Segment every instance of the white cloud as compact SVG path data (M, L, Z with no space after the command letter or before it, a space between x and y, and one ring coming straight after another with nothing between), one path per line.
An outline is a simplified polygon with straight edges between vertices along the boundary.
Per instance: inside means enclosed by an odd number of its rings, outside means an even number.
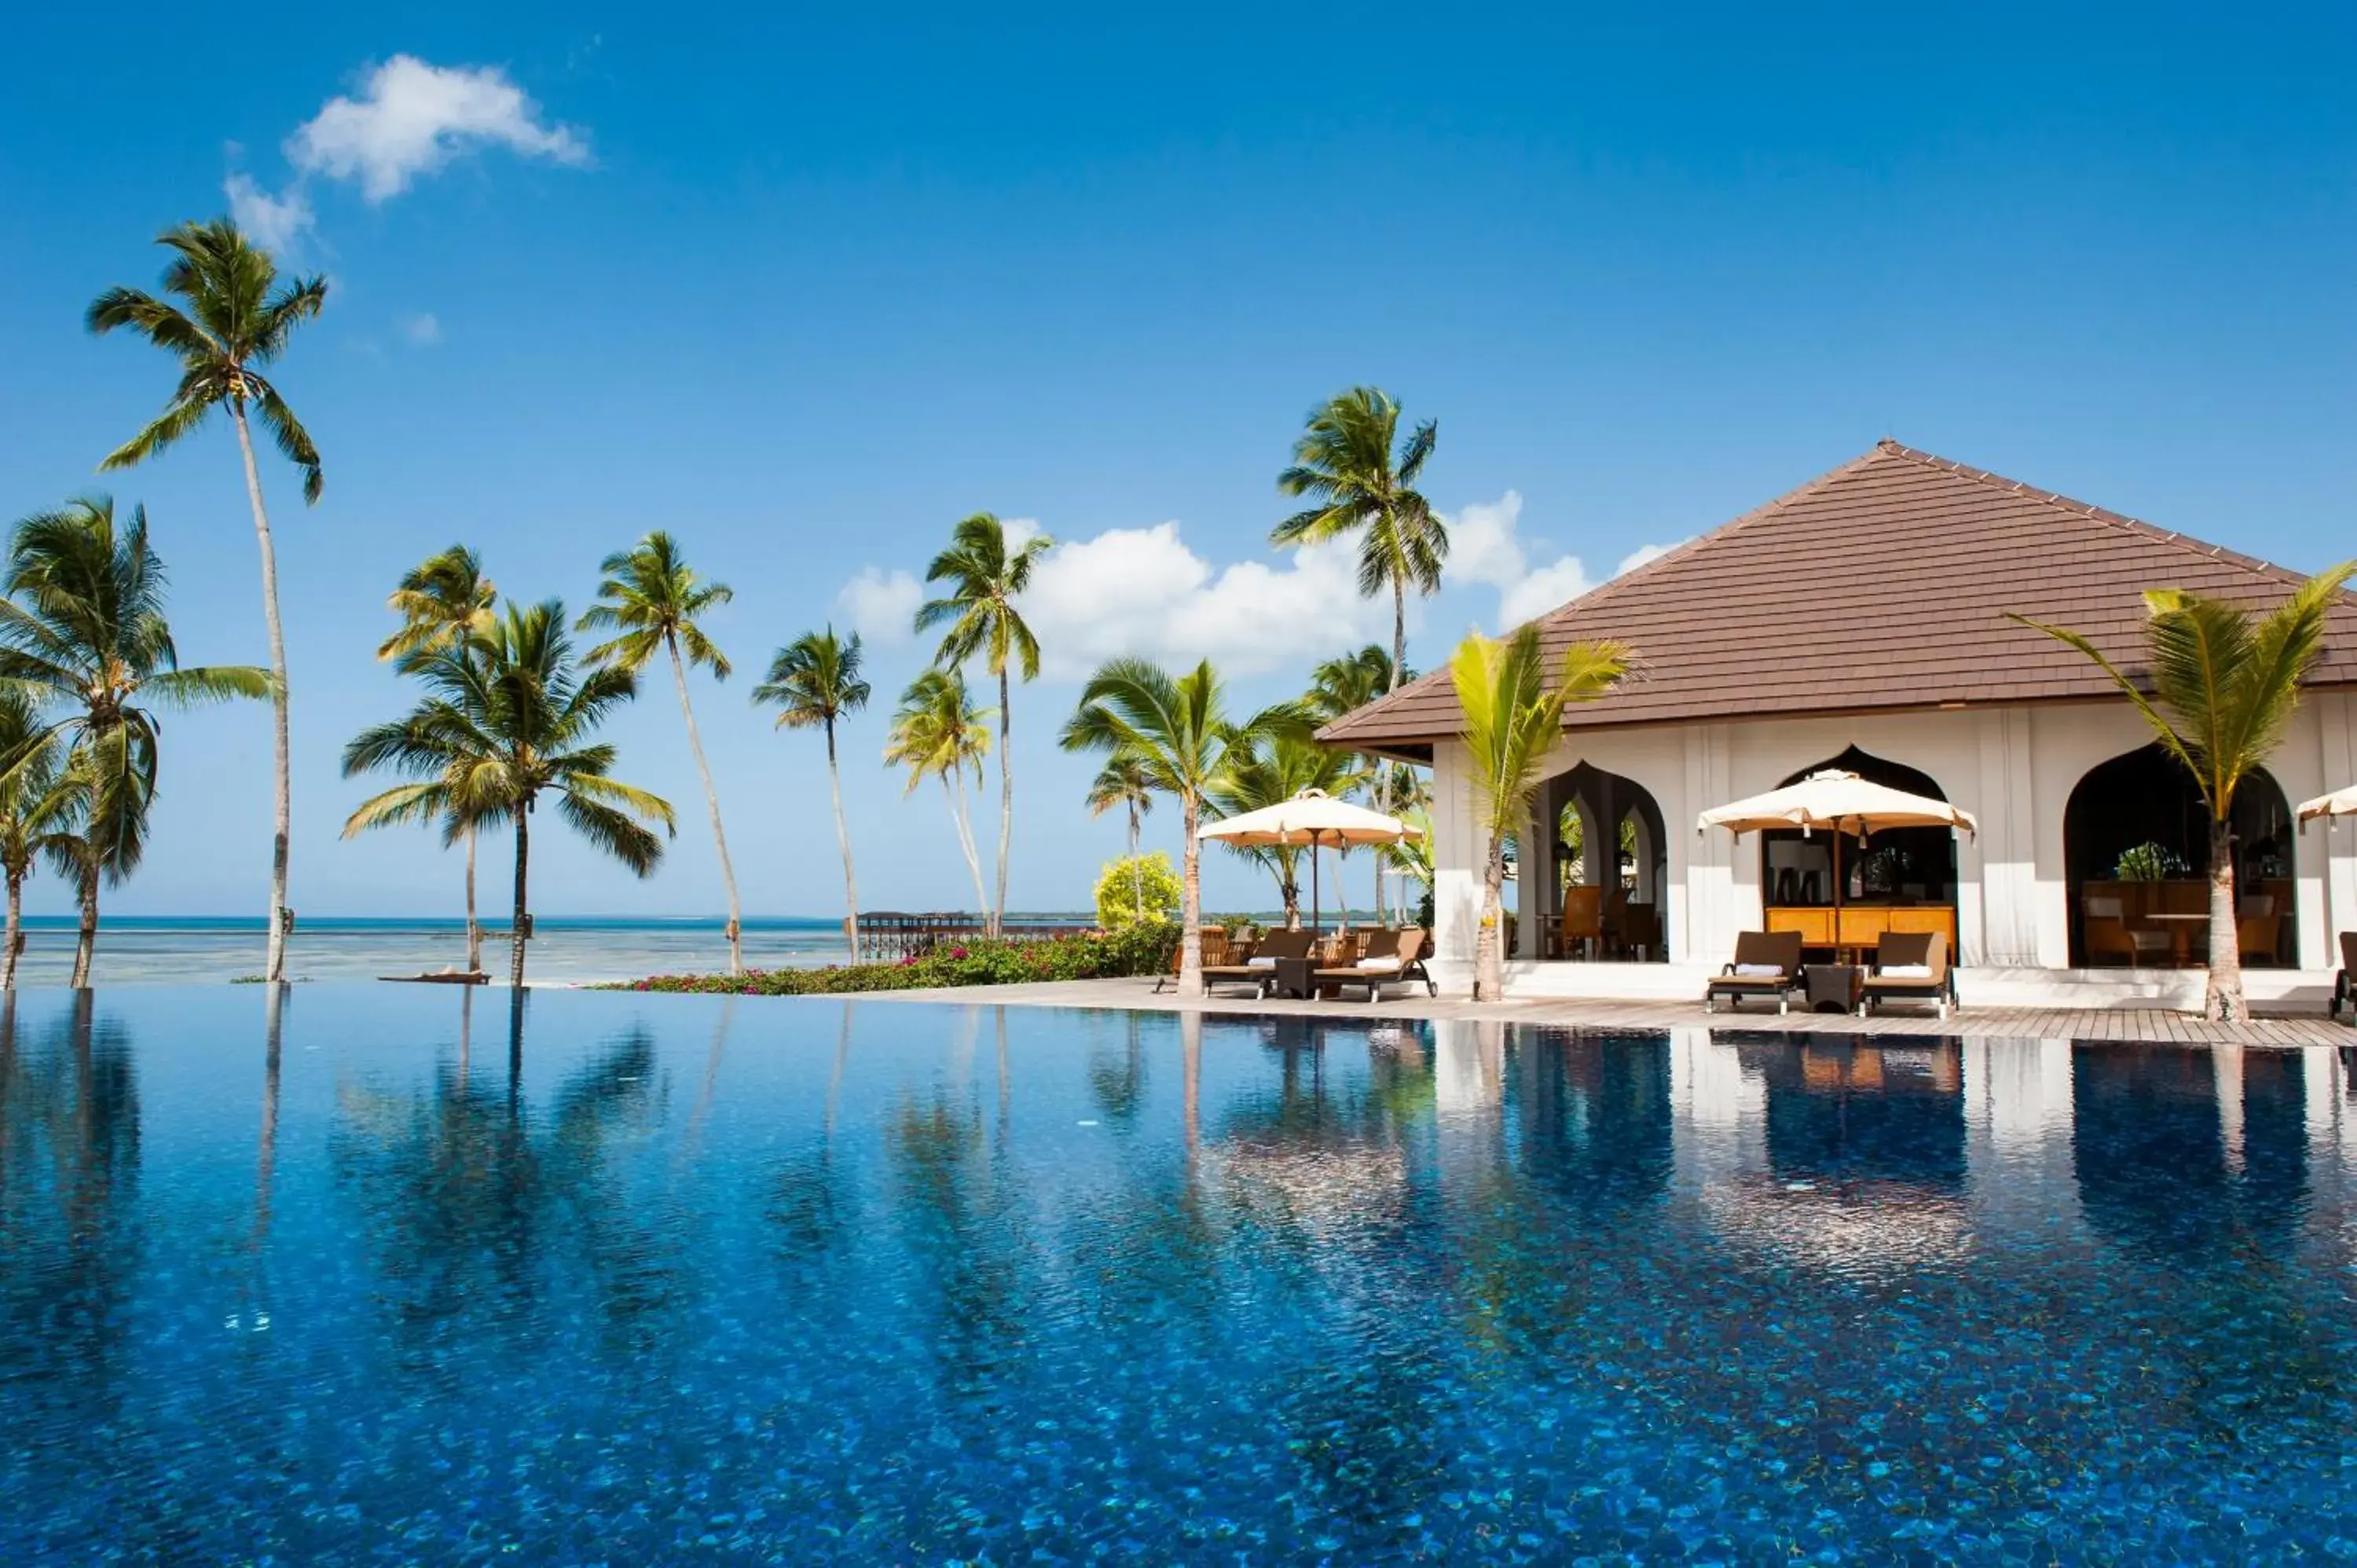
M436 316L430 312L422 312L408 317L402 323L402 330L408 342L414 346L425 347L438 343L442 337L442 330Z
M570 127L544 124L539 106L496 67L438 67L408 55L398 55L368 71L357 97L334 96L287 141L286 155L298 172L358 181L366 199L379 203L407 189L418 177L437 171L467 152L490 145L565 164L585 165L590 157L585 138Z
M1177 521L1147 528L1113 530L1059 547L1040 560L1020 605L1042 648L1043 672L1059 679L1082 679L1107 658L1131 654L1176 667L1210 658L1228 676L1250 675L1389 634L1389 602L1360 597L1352 556L1347 543L1309 546L1275 562L1248 561L1216 568L1184 543Z
M1496 587L1500 593L1499 626L1505 630L1549 613L1599 585L1588 578L1579 556L1565 554L1545 564L1533 567L1518 531L1523 498L1510 489L1495 502L1469 504L1450 518L1444 514L1450 532L1449 575L1458 581ZM1677 545L1648 543L1626 555L1612 575L1616 576L1659 557Z
M316 220L307 194L298 187L291 188L282 196L273 196L244 173L233 172L228 176L223 185L233 220L249 239L283 260L294 253L306 234L313 229Z
M907 643L913 635L911 621L924 596L921 585L909 571L887 571L872 566L864 569L839 591L834 604L852 629L867 641L888 649Z

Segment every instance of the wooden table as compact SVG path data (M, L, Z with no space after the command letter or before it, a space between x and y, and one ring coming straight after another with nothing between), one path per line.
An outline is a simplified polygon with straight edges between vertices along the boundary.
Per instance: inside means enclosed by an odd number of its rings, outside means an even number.
M1854 1011L1862 1002L1864 970L1859 966L1843 963L1805 965L1801 972L1806 1010L1813 1012L1832 1010L1846 1013Z
M2210 918L2208 913L2156 912L2142 916L2144 919L2169 922L2172 962L2180 967L2190 967L2191 963L2191 945L2195 923L2207 923Z
M1275 960L1271 993L1280 997L1308 1000L1312 996L1314 973L1320 961L1311 957L1279 957Z

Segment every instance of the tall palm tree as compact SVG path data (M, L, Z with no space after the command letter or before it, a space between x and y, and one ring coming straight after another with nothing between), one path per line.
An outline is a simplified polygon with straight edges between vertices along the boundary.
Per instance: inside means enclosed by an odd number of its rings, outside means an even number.
M1223 682L1208 660L1178 677L1144 660L1125 657L1104 662L1091 678L1059 738L1063 749L1135 757L1155 789L1176 797L1183 817L1181 980L1182 990L1200 983L1201 966L1199 827L1203 809L1214 790L1223 787L1239 752L1260 737L1303 727L1302 714L1291 703L1265 710L1240 725L1226 717Z
M2338 603L2357 563L2344 563L2308 579L2283 603L2263 617L2176 588L2146 591L2144 681L2132 679L2083 634L2008 612L2010 618L2045 632L2084 654L2107 674L2153 730L2160 746L2189 770L2209 811L2210 950L2204 1011L2210 1020L2239 1019L2247 1015L2242 986L2232 812L2238 788L2279 746L2298 700L2300 682L2322 650L2328 613Z
M1028 585L1037 561L1054 542L1039 533L1012 547L1004 523L987 512L968 517L954 527L951 546L930 563L925 580L949 584L947 595L922 604L914 619L918 631L946 628L935 659L940 666L961 666L979 654L998 683L998 747L1000 758L1001 811L996 901L989 911L989 929L995 934L1005 918L1011 833L1010 663L1017 667L1025 682L1038 677L1039 657L1038 642L1014 602Z
M1505 843L1523 824L1545 755L1560 736L1563 710L1569 702L1592 700L1610 690L1627 671L1632 655L1624 644L1607 640L1575 643L1549 668L1534 626L1524 626L1502 639L1472 635L1460 643L1450 661L1451 680L1464 717L1461 736L1474 789L1476 822L1487 833L1482 903L1476 952L1476 999L1496 1001L1503 996L1502 891Z
M750 697L756 704L769 703L779 707L778 728L822 727L825 737L834 821L843 858L846 889L845 934L853 963L859 961L858 906L852 853L842 805L835 728L838 719L866 707L872 691L861 674L863 657L861 639L856 632L846 641L837 638L830 625L822 632L807 633L775 652L766 681L755 688Z
M0 777L0 875L5 875L6 890L5 935L0 935L0 990L13 990L23 941L22 888L38 860L53 852L54 841L70 831L78 796L71 784L60 775L62 748L56 736L41 736L38 712L22 687L0 686L0 757L22 757L21 763Z
M904 692L888 735L883 760L907 768L909 778L904 794L913 793L927 777L939 777L948 799L959 843L974 880L979 910L987 912L989 902L966 805L968 772L979 794L984 762L990 749L989 711L974 705L962 673L956 668L925 670Z
M378 659L403 660L453 650L469 657L476 639L495 623L496 585L483 574L479 553L462 543L454 543L405 573L386 605L401 620L401 627L378 648ZM477 904L477 832L471 821L462 824L465 866L466 947L468 973L480 972L480 931Z
M166 571L149 542L145 508L135 508L129 525L118 528L113 500L101 495L23 519L10 534L0 616L0 682L11 683L48 711L13 752L0 756L0 789L33 770L47 746L62 744L71 755L64 768L85 848L71 860L83 909L74 984L86 982L97 917L99 883L120 884L140 864L157 779L160 729L155 710L271 695L277 688L268 671L241 665L180 669L165 611Z
M1218 817L1230 817L1280 804L1310 788L1335 795L1345 784L1353 771L1352 755L1323 746L1299 731L1284 731L1243 741L1231 747L1225 773L1207 792L1207 799ZM1231 851L1269 871L1275 879L1288 928L1300 926L1299 870L1306 845L1252 846L1230 844Z
M651 875L662 854L662 842L648 824L673 831L673 809L660 797L612 779L615 747L589 738L615 707L635 696L636 680L629 670L611 664L583 668L566 634L562 602L552 598L532 606L509 605L503 617L463 654L455 649L420 657L410 670L429 693L407 717L365 730L345 747L346 776L381 769L406 775L414 781L382 792L356 811L346 832L381 822L442 822L453 836L463 823L511 825L515 847L511 979L522 990L531 925L528 893L530 823L539 798L553 795L561 818L585 839L641 877Z
M316 504L323 487L320 456L312 439L273 381L261 372L282 357L296 328L323 310L328 285L321 276L281 278L271 254L250 242L226 217L208 223L187 222L157 238L173 253L161 280L166 299L124 286L107 289L88 308L85 325L95 335L127 327L179 361L181 378L163 412L102 461L102 469L126 468L156 456L201 425L215 409L226 409L237 435L258 544L272 681L274 768L274 842L265 976L272 984L284 981L291 811L288 688L274 542L256 463L249 417L259 420L282 454L302 471L305 500Z
M701 580L666 532L651 532L632 549L608 555L602 564L597 602L581 617L576 630L614 630L620 635L588 650L589 662L638 674L659 650L668 652L691 749L706 798L727 904L727 933L732 974L742 972L741 908L716 791L692 709L685 677L691 664L707 668L716 681L725 681L730 672L730 662L697 626L696 618L732 600L734 592L725 584Z
M1126 810L1128 857L1134 864L1139 855L1142 819L1152 809L1153 790L1145 765L1136 758L1118 754L1109 757L1089 787L1085 801L1093 818L1119 806ZM1137 918L1144 919L1143 876L1133 874L1131 877Z

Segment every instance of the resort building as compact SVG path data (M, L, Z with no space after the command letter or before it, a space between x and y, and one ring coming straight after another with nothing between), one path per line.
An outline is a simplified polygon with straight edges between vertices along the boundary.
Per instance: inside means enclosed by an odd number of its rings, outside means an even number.
M2131 673L2142 663L2143 590L2173 586L2261 610L2282 602L2301 575L1886 440L1858 458L1567 604L1538 622L1546 649L1608 637L1632 645L1641 669L1603 700L1571 706L1515 856L1509 990L1518 994L1696 995L1746 929L1799 929L1810 944L1871 944L1884 929L1949 935L1966 1004L2127 1001L2198 1005L2206 946L2206 814L2190 779L2155 746L2142 718L2083 655L2006 617L2009 610L2080 631ZM2357 601L2342 603L2287 736L2264 775L2244 785L2234 813L2246 987L2255 1000L2322 1000L2336 965L2335 930L2357 928L2357 831L2294 828L2289 804L2357 781ZM1457 740L1461 717L1445 669L1329 725L1322 738L1432 768L1437 951L1458 984L1470 977L1484 848ZM1831 834L1697 832L1698 813L1835 767L1965 808L1979 831L1897 830L1846 849L1837 934Z

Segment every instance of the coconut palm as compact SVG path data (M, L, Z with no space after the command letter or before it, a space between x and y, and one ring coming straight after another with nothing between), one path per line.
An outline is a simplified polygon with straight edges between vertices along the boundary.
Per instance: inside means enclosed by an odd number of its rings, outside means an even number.
M825 739L834 812L846 885L845 934L853 963L859 961L858 906L852 853L842 805L835 728L838 719L866 707L872 691L861 674L863 658L861 639L856 632L846 641L837 638L830 625L822 632L807 633L775 652L767 679L751 693L753 703L778 706L778 728L823 728Z
M2152 728L2161 746L2189 769L2209 811L2210 950L2204 1011L2210 1020L2246 1017L2241 973L2232 811L2238 789L2279 746L2298 700L2300 682L2322 650L2328 613L2338 603L2357 563L2344 563L2308 579L2283 603L2263 617L2176 588L2146 591L2146 670L2141 682L2124 671L2081 633L2013 614L2010 618L2045 632L2083 653L2108 675Z
M1180 983L1183 990L1200 983L1201 966L1199 827L1202 812L1213 791L1226 785L1232 765L1257 738L1305 728L1305 716L1291 703L1263 711L1241 725L1226 718L1223 683L1209 660L1178 677L1144 660L1123 658L1105 662L1090 679L1059 738L1063 749L1134 757L1154 789L1177 798L1182 815L1182 921Z
M1591 700L1607 693L1628 670L1631 656L1625 645L1608 640L1574 643L1550 667L1534 626L1525 626L1502 639L1471 635L1458 646L1450 661L1451 679L1463 715L1462 741L1473 786L1476 824L1487 834L1481 910L1476 952L1476 999L1496 1001L1503 995L1502 892L1505 844L1524 822L1544 759L1560 736L1563 709L1570 702Z
M401 627L378 648L378 659L404 660L452 650L470 655L475 639L495 623L496 585L482 573L479 556L467 545L455 543L404 574L386 605L402 621ZM468 973L480 972L480 931L477 904L477 832L471 822L460 823L465 859L466 967Z
M274 842L265 975L273 984L284 980L291 811L287 677L273 541L248 417L259 421L283 455L302 471L306 503L317 503L323 487L320 457L313 440L264 370L281 358L297 328L321 312L328 287L323 276L281 278L271 253L251 244L226 218L205 223L187 222L157 238L173 253L161 280L166 299L124 286L107 289L88 308L85 325L96 335L126 327L178 360L181 377L163 412L102 461L102 469L126 468L156 456L201 425L216 408L227 410L237 436L258 544L272 681L274 769Z
M1084 800L1093 818L1117 807L1126 809L1128 856L1134 863L1139 855L1142 818L1152 810L1153 791L1144 765L1136 758L1117 754L1108 759L1091 784ZM1143 876L1131 877L1137 918L1144 919Z
M691 749L705 795L726 898L731 974L742 972L741 908L716 791L693 713L686 680L688 667L700 664L717 681L725 681L730 672L730 662L698 627L696 618L732 600L734 592L725 584L701 580L666 532L651 532L632 549L608 555L602 564L597 602L581 617L576 630L613 630L620 635L588 650L589 662L639 673L659 650L668 653Z
M1281 493L1314 503L1273 528L1271 541L1281 547L1305 545L1358 534L1359 591L1371 598L1390 588L1394 612L1394 632L1385 691L1394 690L1405 679L1405 600L1410 584L1426 595L1437 591L1449 544L1446 527L1415 486L1437 443L1437 422L1426 421L1394 448L1400 412L1397 403L1378 389L1359 386L1314 409L1294 451L1295 461L1277 478Z
M961 666L979 654L998 684L998 747L1000 758L1001 813L996 900L988 911L990 930L996 935L1006 911L1011 832L1010 664L1017 667L1027 682L1038 677L1039 656L1038 642L1014 602L1028 586L1038 558L1053 546L1048 535L1034 534L1016 544L999 518L980 512L956 524L951 545L929 564L925 580L949 584L947 595L922 604L914 619L918 631L946 628L935 659L943 667Z
M38 861L52 852L54 840L70 832L79 794L61 774L62 747L56 736L43 736L38 711L22 687L0 686L0 757L23 758L0 779L0 875L5 875L6 890L5 935L0 935L0 990L13 990L22 946L22 891Z
M522 987L531 923L528 892L530 823L540 797L553 795L561 818L590 843L641 877L651 875L662 856L662 842L648 824L673 832L673 809L658 796L612 779L615 747L590 738L614 709L635 695L636 677L617 664L583 667L565 631L562 602L552 598L532 606L509 605L503 616L468 648L419 656L407 669L429 693L408 716L365 730L345 747L346 776L381 770L406 775L413 780L376 795L356 810L345 832L395 822L443 823L452 838L466 825L511 824L515 846L511 983Z
M1245 739L1231 747L1224 775L1206 793L1217 817L1230 817L1284 803L1307 789L1338 795L1351 778L1354 763L1352 755L1320 746L1304 732L1289 730ZM1275 879L1288 928L1300 925L1299 869L1307 845L1244 845L1230 843L1231 851L1269 871Z
M1415 679L1416 671L1400 667L1381 645L1368 644L1354 651L1321 662L1312 671L1311 684L1302 702L1318 724L1330 724L1386 694L1397 685ZM1366 788L1378 810L1396 812L1411 797L1400 788L1404 769L1368 754L1360 758L1360 767L1332 791L1338 793ZM1380 912L1384 905L1384 873L1389 858L1378 855L1375 860L1373 908Z
M928 777L939 777L948 799L958 840L974 881L979 908L986 912L989 903L965 801L968 773L979 793L983 764L990 749L989 711L974 706L961 671L936 668L925 671L905 690L888 734L884 760L908 768L905 794L914 792Z
M99 883L118 884L135 871L142 856L158 770L160 731L156 710L269 695L275 688L269 672L245 666L180 669L165 611L166 571L148 542L145 508L135 508L129 525L118 527L113 500L101 495L19 521L9 538L0 616L0 682L12 683L48 712L13 752L0 754L0 789L34 769L46 746L59 744L71 755L64 768L85 849L71 862L83 909L74 984L85 983L97 920Z

